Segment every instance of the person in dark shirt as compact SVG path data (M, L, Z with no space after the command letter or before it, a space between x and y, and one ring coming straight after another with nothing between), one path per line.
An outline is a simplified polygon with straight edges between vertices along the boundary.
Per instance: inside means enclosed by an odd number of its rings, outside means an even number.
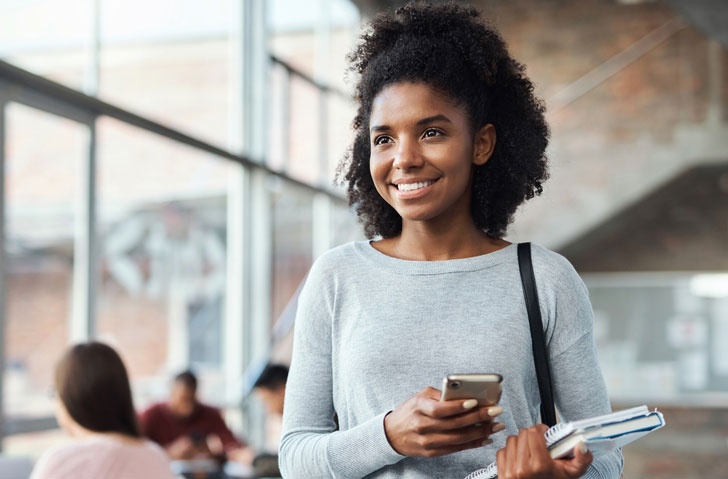
M201 403L197 398L197 379L191 371L186 371L176 376L167 401L152 405L140 415L139 422L143 435L163 447L171 459L187 459L223 456L227 459L250 464L255 454L244 442L237 438L227 426L218 409Z

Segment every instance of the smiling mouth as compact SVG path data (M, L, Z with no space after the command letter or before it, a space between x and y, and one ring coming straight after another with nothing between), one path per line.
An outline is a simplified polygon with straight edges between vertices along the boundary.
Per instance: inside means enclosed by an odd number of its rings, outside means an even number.
M428 180L428 181L413 183L401 184L395 185L399 191L412 191L424 188L433 184L436 180Z

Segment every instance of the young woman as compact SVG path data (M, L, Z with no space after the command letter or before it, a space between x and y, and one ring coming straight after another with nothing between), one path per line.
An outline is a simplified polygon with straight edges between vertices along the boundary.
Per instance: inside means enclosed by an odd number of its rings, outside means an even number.
M548 135L542 108L521 65L510 57L499 34L481 20L478 11L453 4L433 5L415 3L375 18L350 58L358 80L356 95L360 107L353 124L357 134L350 154L341 167L350 199L371 241L350 243L329 251L314 264L299 300L292 364L286 392L280 462L284 477L460 478L498 458L502 478L620 477L622 462L620 451L595 459L577 449L573 460L551 460L546 453L542 429L537 428L540 401L515 245L502 239L517 207L540 191L547 174L545 151ZM559 255L535 244L532 254L556 401L562 419L571 420L608 412L610 408L592 340L592 314L586 288L568 261ZM502 399L498 407L476 407L471 400L440 401L437 388L448 373L493 373L504 376Z
M168 459L160 447L140 437L127 374L122 361L116 352L108 346L97 342L75 345L62 358L57 365L55 373L55 385L58 395L56 406L56 416L60 425L76 440L72 443L54 448L46 452L35 466L31 479L57 479L62 478L87 479L159 479L172 478Z

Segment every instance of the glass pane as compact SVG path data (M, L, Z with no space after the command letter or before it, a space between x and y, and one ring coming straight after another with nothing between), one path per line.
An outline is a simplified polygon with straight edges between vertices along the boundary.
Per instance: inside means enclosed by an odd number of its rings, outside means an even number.
M356 5L351 0L319 0L312 2L302 2L295 0L267 0L267 9L271 52L279 58L310 76L316 75L327 83L339 88L343 88L343 73L345 69L345 57L359 34L359 14ZM317 67L326 70L319 72L315 71Z
M298 2L291 0L273 0L267 3L271 53L284 62L310 77L344 92L349 91L343 77L347 67L346 55L352 48L359 33L359 18L356 6L350 0L319 0L315 2ZM271 136L271 165L278 165L281 157L288 157L288 171L298 179L309 182L330 184L337 164L349 142L350 136L349 131L355 110L353 103L346 97L336 94L328 95L324 112L327 116L326 137L322 138L320 120L321 105L318 88L293 75L290 79L289 94L290 101L289 142L277 140L280 123L272 123ZM281 74L274 67L271 78L272 92L272 116L278 116L279 106L283 93ZM322 141L326 142L326 158L321 159Z
M101 23L100 96L104 99L163 123L222 146L227 146L230 107L236 103L231 101L230 28L233 16L233 0L214 0L202 2L194 0L160 0L152 2L141 0L101 0Z
M318 2L302 2L294 0L269 0L267 12L270 31L270 45L271 53L297 69L311 76L314 74L315 56L315 37L314 30L317 23Z
M312 196L309 192L282 181L277 183L278 187L273 193L273 245L272 324L279 317L308 271L312 263L313 234L312 227L313 216L312 209Z
M267 157L268 166L277 171L285 171L288 165L289 147L287 133L290 127L290 115L289 76L285 68L272 62L270 72L269 95L270 100L268 112L268 133L267 138L269 143Z
M624 403L652 401L660 404L703 405L713 402L720 397L728 399L728 357L725 346L728 342L728 274L711 274L695 275L685 274L665 277L658 281L627 275L610 280L587 279L595 315L595 333L604 375L613 400Z
M353 210L342 204L332 207L331 224L331 236L330 243L332 247L352 241L357 241L366 239L363 233L362 227L358 222L356 215Z
M0 58L32 72L77 89L82 89L85 76L89 73L90 59L88 47L91 39L92 28L93 0L67 0L60 2L53 0L5 0L0 3Z
M8 276L6 314L6 368L4 372L4 403L6 416L53 415L53 404L48 395L51 386L54 365L68 344L71 308L74 226L74 207L82 179L80 169L88 154L88 128L83 125L18 104L9 104L6 109L6 154L7 272Z
M99 225L102 274L99 295L97 332L100 338L110 340L121 352L129 369L140 407L165 395L170 376L191 364L199 375L202 397L222 398L221 370L222 324L226 286L226 223L228 178L237 165L104 117L99 123Z
M321 152L320 143L320 124L319 113L320 109L319 90L299 77L291 76L290 85L290 133L288 173L297 179L311 183L318 183L322 177L320 156Z
M52 430L30 433L19 434L8 436L3 439L3 454L10 456L30 458L35 462L46 451L52 447L60 445L71 441L71 439L68 433L61 429L52 429Z
M329 94L327 104L328 126L328 163L327 180L329 185L334 180L337 167L352 144L355 135L351 126L356 112L356 106L354 102L348 98L343 98L336 94Z

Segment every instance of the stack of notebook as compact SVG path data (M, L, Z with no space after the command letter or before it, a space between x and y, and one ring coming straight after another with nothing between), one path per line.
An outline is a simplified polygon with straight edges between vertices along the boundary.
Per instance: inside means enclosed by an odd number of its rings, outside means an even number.
M567 457L573 454L574 447L580 442L584 442L588 449L596 456L627 444L665 425L663 415L656 410L651 412L645 405L583 420L556 424L545 433L546 444L552 458L560 458ZM464 479L492 479L497 477L497 465L494 461L488 467L475 471Z

